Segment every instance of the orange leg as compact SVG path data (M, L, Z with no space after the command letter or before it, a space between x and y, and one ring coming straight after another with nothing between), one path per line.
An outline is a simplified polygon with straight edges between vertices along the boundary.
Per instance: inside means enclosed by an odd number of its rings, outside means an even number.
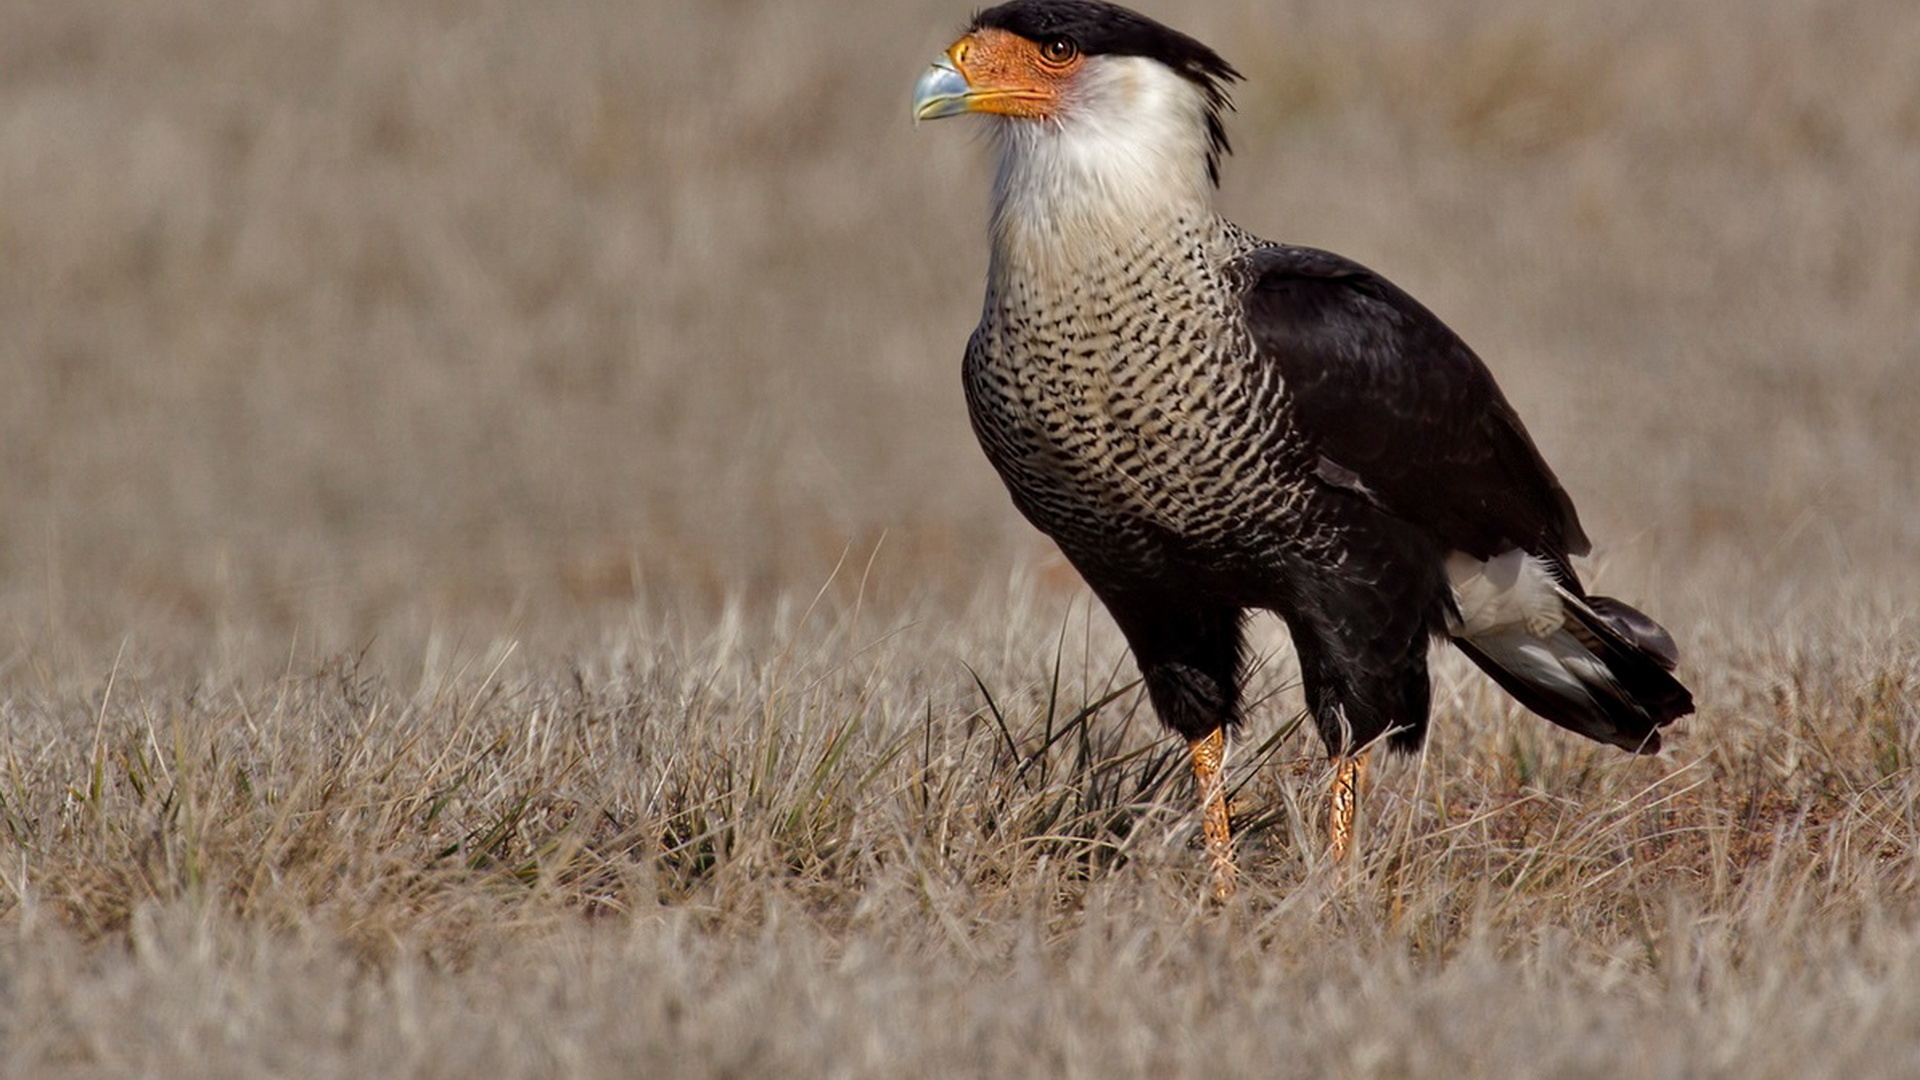
M1334 762L1335 773L1328 795L1329 854L1336 863L1345 863L1356 840L1356 818L1367 768L1370 751L1363 751L1356 755L1337 757Z
M1201 806L1203 836L1212 867L1214 900L1223 903L1235 894L1237 883L1237 871L1232 850L1230 825L1223 772L1225 741L1223 729L1216 728L1209 734L1188 743Z

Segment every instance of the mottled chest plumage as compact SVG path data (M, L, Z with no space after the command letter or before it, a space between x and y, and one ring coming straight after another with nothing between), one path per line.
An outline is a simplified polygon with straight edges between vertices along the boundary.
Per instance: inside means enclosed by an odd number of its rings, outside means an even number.
M997 252L983 317L968 346L964 380L972 419L983 446L1023 513L1079 561L1160 562L1187 554L1222 555L1276 518L1275 499L1289 491L1285 409L1278 377L1254 362L1239 308L1239 289L1228 266L1246 241L1213 220L1200 219L1133 235L1120 243L1086 248L1076 259L1008 244Z

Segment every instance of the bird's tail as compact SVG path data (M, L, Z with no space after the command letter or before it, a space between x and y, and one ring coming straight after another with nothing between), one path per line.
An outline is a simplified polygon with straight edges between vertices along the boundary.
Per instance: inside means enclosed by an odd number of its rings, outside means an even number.
M1534 713L1576 733L1638 753L1655 753L1661 748L1660 728L1693 711L1692 693L1671 674L1678 656L1672 637L1650 617L1620 601L1600 596L1579 597L1556 585L1564 617L1561 626L1541 638L1522 625L1502 626L1487 632L1453 639L1494 681Z

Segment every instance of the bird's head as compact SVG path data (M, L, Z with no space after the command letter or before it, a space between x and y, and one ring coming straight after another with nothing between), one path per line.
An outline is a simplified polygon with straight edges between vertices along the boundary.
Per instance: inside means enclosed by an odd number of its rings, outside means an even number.
M1002 185L1010 167L1038 163L1053 180L1070 173L1069 184L1111 188L1137 182L1196 186L1202 195L1218 178L1219 159L1229 150L1221 116L1231 105L1226 86L1240 75L1206 45L1133 11L1099 0L1015 0L980 12L960 38L924 73L915 88L913 110L917 121L977 112L994 118L1004 147Z

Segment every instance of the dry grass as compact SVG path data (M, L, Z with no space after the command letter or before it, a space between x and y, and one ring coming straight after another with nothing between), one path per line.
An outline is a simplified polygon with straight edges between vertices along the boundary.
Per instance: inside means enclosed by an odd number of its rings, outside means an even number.
M1548 9L1516 0L1446 0L1383 12L1330 0L1212 5L1179 18L1248 70L1222 202L1258 231L1351 252L1423 296L1487 355L1600 537L1599 582L1675 627L1703 707L1661 760L1632 760L1525 718L1461 663L1441 664L1431 751L1381 768L1364 859L1342 880L1317 859L1319 785L1282 641L1271 626L1238 775L1247 812L1247 895L1227 912L1207 910L1184 782L1109 624L1008 506L965 429L954 368L977 303L986 166L977 140L904 122L910 80L966 12L946 4L357 4L344 0L80 2L0 4L0 1076L1220 1075L1905 1077L1920 1071L1920 427L1920 9L1892 0L1643 1Z

